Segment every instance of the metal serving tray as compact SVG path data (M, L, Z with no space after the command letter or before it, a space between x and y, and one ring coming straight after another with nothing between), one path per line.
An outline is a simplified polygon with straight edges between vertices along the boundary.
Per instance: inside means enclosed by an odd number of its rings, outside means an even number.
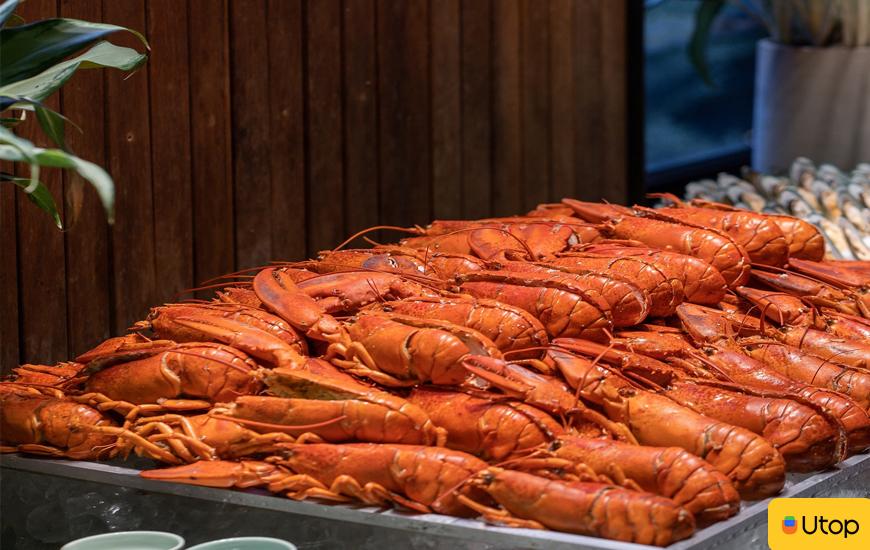
M246 524L253 530L254 517L277 513L277 521L267 520L267 527L257 526L258 534L278 536L283 534L302 548L342 548L341 537L365 537L364 543L357 541L347 548L403 548L408 547L456 549L460 547L489 548L581 549L654 548L647 546L621 543L596 538L544 531L495 527L482 522L433 514L414 514L368 507L299 502L253 490L245 491L218 489L154 481L138 477L139 469L102 463L32 458L11 454L0 457L5 516L20 505L12 505L15 480L30 486L41 477L46 484L83 484L81 489L71 489L72 494L92 494L89 487L110 486L124 489L99 498L106 507L124 505L123 501L149 494L161 499L160 509L176 507L209 509L209 504L220 503L215 512L208 512L207 517L214 521L210 533L219 532L220 514L244 515L252 520ZM744 504L739 514L728 521L715 524L699 531L690 539L676 543L668 548L683 550L705 548L766 548L766 511L769 500ZM870 453L849 458L838 469L816 474L790 474L781 497L849 496L870 496ZM286 534L288 526L314 524L319 522L329 525L346 525L349 534L343 535L342 528L336 527L333 541L315 536L315 542L305 542L302 530L297 538ZM4 531L9 525L4 521Z

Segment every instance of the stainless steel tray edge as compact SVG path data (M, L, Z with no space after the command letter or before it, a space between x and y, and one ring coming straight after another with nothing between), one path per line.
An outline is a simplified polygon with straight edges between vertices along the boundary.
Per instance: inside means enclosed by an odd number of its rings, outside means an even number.
M259 492L218 489L149 480L138 477L139 470L102 463L34 458L12 454L0 456L0 467L10 470L18 470L138 489L152 492L233 504L347 522L381 526L387 528L513 547L557 549L650 549L655 547L623 543L596 538L555 532L497 527L479 521L432 514L414 514L371 507L320 504L313 502L300 502ZM760 537L767 521L767 507L772 498L756 502L744 503L739 514L727 521L714 524L697 532L692 538L670 545L669 549L684 550L703 548L728 547L730 541L750 530L757 530ZM812 497L823 489L847 483L851 478L870 470L870 453L851 457L836 469L816 474L789 474L785 490L775 498ZM766 541L766 529L762 535ZM870 486L865 491L870 495Z
M627 544L598 538L549 531L498 527L479 521L435 514L420 514L370 507L339 505L325 505L307 501L300 501L249 491L220 489L149 480L137 476L140 470L92 462L30 458L15 454L0 456L0 468L18 470L139 489L146 491L234 504L241 506L273 510L339 521L381 526L390 529L395 529L510 547L563 550L625 549ZM657 548L653 546L629 544L630 548L639 550Z

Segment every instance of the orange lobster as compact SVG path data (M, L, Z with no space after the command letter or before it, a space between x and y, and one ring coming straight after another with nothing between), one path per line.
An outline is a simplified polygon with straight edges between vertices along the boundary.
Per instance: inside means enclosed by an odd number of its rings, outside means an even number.
M484 491L499 504L499 509L483 505L462 494L458 499L467 506L477 511L489 522L515 527L544 528L629 542L664 546L692 535L696 524L691 513L667 498L600 483L560 481L496 467L491 467L478 473L469 483L471 487Z
M45 388L39 390L33 387L3 382L0 386L0 452L20 452L79 460L112 458L131 445L136 446L147 456L170 463L179 463L173 455L129 430L115 425L112 421L94 408L68 399L61 391Z
M717 269L730 287L741 285L748 280L751 261L746 251L730 237L721 232L678 221L657 213L653 210L640 208L633 209L625 207L582 202L571 199L563 199L564 203L572 207L578 216L590 222L605 223L603 232L618 239L639 241L649 246L694 256L705 261Z
M610 305L604 300L576 282L563 278L557 279L545 273L519 273L507 271L478 271L458 275L459 290L479 298L497 300L522 309L530 313L541 322L551 337L568 336L581 336L592 339L603 339L613 326Z
M489 338L502 353L514 352L514 357L537 353L521 351L547 344L548 338L545 330L539 320L525 310L495 300L477 299L467 296L433 298L427 297L415 297L373 304L371 309L395 313L401 315L426 319L436 319L467 327L476 331Z
M665 396L639 388L617 372L570 353L572 342L557 342L547 351L546 360L562 373L569 385L576 388L581 397L601 408L609 418L627 424L640 444L654 446L675 446L680 447L704 459L728 477L743 498L758 499L776 494L782 489L785 479L785 463L780 453L766 440L748 430L704 416L679 404Z
M748 429L762 436L781 453L791 471L811 471L830 467L844 458L845 438L841 436L842 427L837 421L812 407L787 398L766 396L735 386L724 386L719 383L691 378L654 359L594 343L577 340L570 342L559 340L558 345L569 345L571 350L593 358L598 358L649 383L656 391L705 416Z
M675 207L657 209L658 213L668 216L676 220L722 231L730 236L745 249L753 264L763 264L781 267L786 263L789 253L789 244L779 225L769 216L745 210L728 210L690 206L671 193L655 193L647 195L652 198L661 198L672 203Z

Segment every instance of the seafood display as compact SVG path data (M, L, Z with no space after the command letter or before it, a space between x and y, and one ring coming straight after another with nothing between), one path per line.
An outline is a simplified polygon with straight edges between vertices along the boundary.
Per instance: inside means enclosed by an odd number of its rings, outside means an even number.
M828 259L870 261L870 164L860 164L848 175L831 164L814 165L808 158L798 158L793 162L788 177L778 177L746 171L742 178L723 173L715 180L705 180L689 183L686 187L686 198L691 204L722 209L721 204L711 206L710 202L723 203L733 207L730 211L737 215L743 210L795 217L814 225L825 242ZM673 202L671 197L664 197L667 203ZM773 221L781 218L774 216ZM748 231L750 226L743 226ZM793 219L787 223L795 223Z
M206 281L215 297L157 305L125 335L109 339L71 361L50 365L21 365L0 386L1 451L83 460L125 459L134 453L154 463L140 474L149 479L231 489L259 488L290 499L400 507L408 511L454 515L515 527L552 530L660 546L690 537L699 528L736 515L743 500L765 499L782 491L786 473L829 469L870 446L870 263L827 259L831 244L824 230L783 213L735 208L750 198L725 204L672 198L672 206L657 210L565 199L516 217L436 221L425 227L373 229L402 231L396 243L349 248L362 233L311 260L270 264Z

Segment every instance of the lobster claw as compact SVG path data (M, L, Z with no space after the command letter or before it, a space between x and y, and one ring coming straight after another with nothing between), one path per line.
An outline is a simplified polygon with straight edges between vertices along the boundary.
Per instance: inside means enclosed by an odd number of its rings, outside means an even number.
M721 313L694 304L684 303L677 307L676 313L683 327L692 339L698 343L714 343L722 339L731 337L734 331L731 323L724 316L715 313Z
M314 299L303 292L285 271L268 268L258 272L253 281L253 289L266 308L270 310L288 322L295 328L305 333L309 337L323 341L327 336L336 334L341 331L341 324L330 315L326 314Z
M304 362L305 358L281 339L264 331L253 329L246 329L245 326L233 321L217 317L197 316L199 317L179 318L175 320L178 325L201 332L216 340L239 349L256 358L278 365L297 365Z

